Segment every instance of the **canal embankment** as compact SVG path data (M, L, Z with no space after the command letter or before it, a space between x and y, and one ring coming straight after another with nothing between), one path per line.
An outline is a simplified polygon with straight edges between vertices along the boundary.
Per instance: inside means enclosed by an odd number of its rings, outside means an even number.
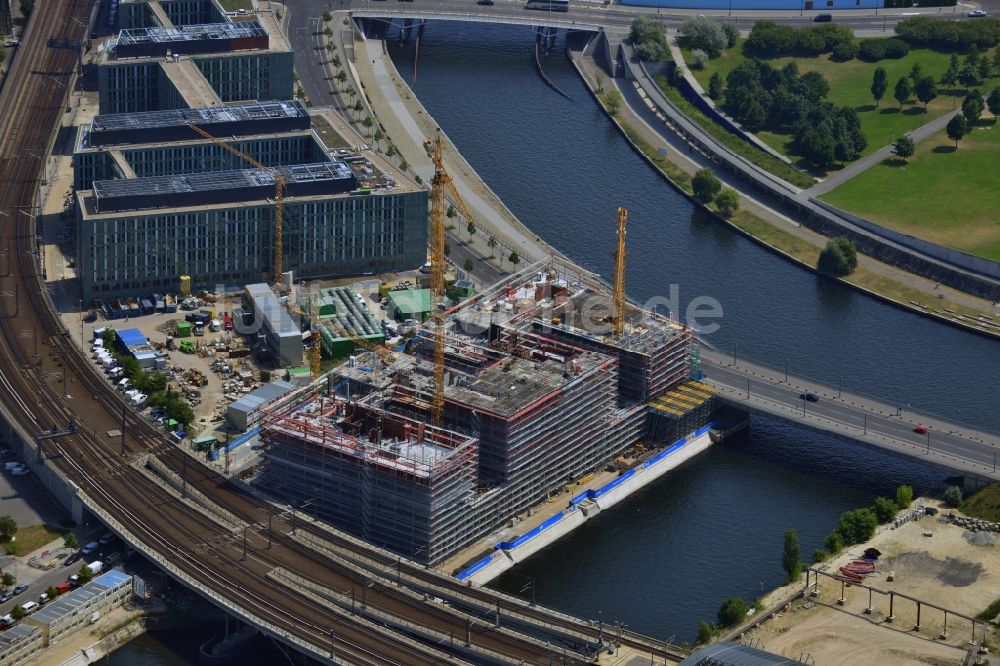
M570 59L593 98L638 154L706 215L732 228L753 241L807 270L860 291L889 304L992 338L1000 337L1000 329L993 321L1000 313L996 304L908 272L860 253L859 266L851 275L841 278L820 273L816 267L819 255L829 238L813 231L751 195L740 181L717 169L712 160L680 136L642 88L629 79L608 77L602 66L584 50L569 50ZM694 197L691 178L701 168L712 169L724 184L740 193L740 209L727 216L713 206L703 204ZM604 89L605 83L621 97L614 114L608 108L608 91Z

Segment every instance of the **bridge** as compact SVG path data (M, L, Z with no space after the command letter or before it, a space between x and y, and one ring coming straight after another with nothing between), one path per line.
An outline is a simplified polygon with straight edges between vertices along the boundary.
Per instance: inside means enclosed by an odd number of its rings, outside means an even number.
M578 20L568 14L542 11L521 10L517 12L505 9L493 12L491 7L484 7L487 11L467 11L466 5L466 11L400 8L356 9L349 12L354 19L385 20L400 20L423 21L429 20L518 25L533 27L543 27L595 32L605 29L602 25L584 20Z
M752 413L764 414L930 464L965 477L969 489L1000 480L997 469L1000 436L913 410L908 406L862 395L762 364L710 349L702 348L702 366L706 383L718 389L724 403ZM808 393L814 394L815 402L801 398ZM925 432L914 431L919 426L927 427Z

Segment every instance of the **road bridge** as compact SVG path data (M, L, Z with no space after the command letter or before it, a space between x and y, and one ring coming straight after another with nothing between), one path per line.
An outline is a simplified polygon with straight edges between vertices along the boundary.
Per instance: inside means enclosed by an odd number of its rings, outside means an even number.
M845 391L840 387L816 381L729 354L703 348L701 359L706 383L718 389L723 402L750 412L768 415L915 459L964 476L969 488L1000 480L997 468L1000 436L914 410L897 400L892 402ZM814 403L800 396L812 393L817 399ZM915 432L917 426L926 426L926 432Z

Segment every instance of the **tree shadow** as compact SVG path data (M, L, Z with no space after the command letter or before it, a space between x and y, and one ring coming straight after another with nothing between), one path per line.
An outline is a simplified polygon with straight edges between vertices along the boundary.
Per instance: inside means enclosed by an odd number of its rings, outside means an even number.
M907 161L905 159L898 157L892 157L884 160L880 163L886 166L892 168L898 168L903 167L907 165Z
M868 104L866 105L861 105L853 108L857 113L862 113L874 111L877 107L873 104Z
M901 112L901 109L897 107L896 108L888 107L879 111L880 114L886 115L893 114L897 114Z
M933 148L932 152L939 154L948 154L953 153L957 151L957 147L953 145L940 145Z
M911 116L916 115L921 115L927 112L923 107L912 106L906 109L901 114Z

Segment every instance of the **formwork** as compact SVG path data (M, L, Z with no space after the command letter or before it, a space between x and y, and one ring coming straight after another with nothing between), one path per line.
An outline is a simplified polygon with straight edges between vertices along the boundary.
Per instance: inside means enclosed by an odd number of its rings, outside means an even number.
M269 49L269 34L257 20L223 23L161 27L152 27L121 30L113 50L114 58L161 57L170 54L197 54L220 53L244 50Z
M95 181L92 186L95 212L99 213L156 208L176 208L182 206L206 205L268 199L274 197L275 177L267 170L256 168L129 179ZM285 196L324 195L346 193L356 188L356 178L348 166L342 162L325 162L300 165L283 166L274 168L286 179Z
M285 411L267 413L262 423L262 439L265 443L264 462L259 484L301 505L335 525L370 542L426 563L436 564L465 540L462 508L474 493L477 455L476 437L437 427L382 409L375 394L360 402L349 402L333 397L316 396Z
M249 102L219 107L169 110L122 114L105 114L94 117L82 141L91 147L118 144L137 144L204 139L188 125L194 124L215 136L224 137L256 135L309 129L312 124L304 106L298 101Z

